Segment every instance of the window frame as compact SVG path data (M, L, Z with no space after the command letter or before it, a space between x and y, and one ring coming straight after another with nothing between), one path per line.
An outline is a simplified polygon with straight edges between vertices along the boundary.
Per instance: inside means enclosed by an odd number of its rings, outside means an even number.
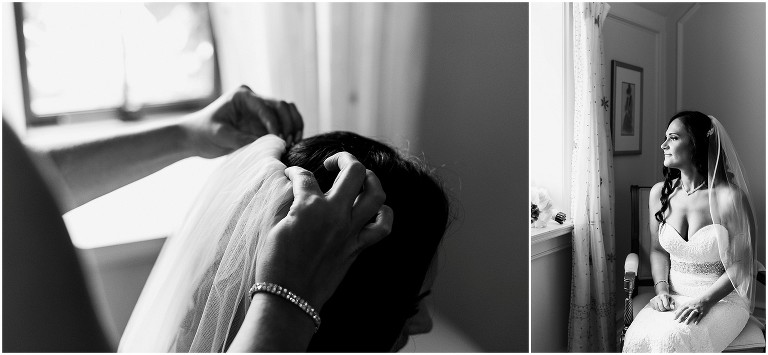
M21 84L25 118L25 124L27 128L100 120L117 119L123 121L135 121L145 119L150 119L154 116L172 113L189 113L203 108L211 103L222 94L222 90L218 48L216 38L215 28L213 22L212 9L209 3L205 3L207 14L207 24L209 28L213 50L213 92L209 96L196 99L181 100L169 103L159 104L144 104L137 110L127 110L124 104L119 107L104 109L98 109L40 115L35 114L31 108L31 99L30 86L28 77L26 51L26 43L23 32L24 16L23 2L14 2L13 6L20 70Z

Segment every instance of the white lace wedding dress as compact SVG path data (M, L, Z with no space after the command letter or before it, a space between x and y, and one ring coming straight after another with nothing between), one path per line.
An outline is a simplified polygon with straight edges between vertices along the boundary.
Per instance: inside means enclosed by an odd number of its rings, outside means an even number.
M675 321L675 311L659 312L647 305L639 313L626 333L623 352L721 352L737 337L749 319L749 308L745 300L734 291L714 305L698 324L686 324ZM659 243L670 255L670 268L669 281L671 293L676 305L681 305L707 290L725 271L719 256L717 240L719 233L725 233L726 239L728 231L721 225L715 224L706 226L697 231L686 242L672 226L662 222L659 228Z

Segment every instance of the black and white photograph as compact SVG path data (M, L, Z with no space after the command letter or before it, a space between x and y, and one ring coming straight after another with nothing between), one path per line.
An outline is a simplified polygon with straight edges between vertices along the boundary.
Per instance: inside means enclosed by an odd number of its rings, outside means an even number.
M527 194L528 104L528 3L461 3L49 2L2 3L3 75L3 201L2 352L429 352L529 352L528 242L524 198Z
M642 153L643 94L643 68L615 60L611 60L611 104L611 122L614 151L614 155L638 154Z
M766 110L765 3L674 3L670 2L550 3L530 3L530 82L529 143L531 266L531 353L579 352L700 353L736 352L765 353Z

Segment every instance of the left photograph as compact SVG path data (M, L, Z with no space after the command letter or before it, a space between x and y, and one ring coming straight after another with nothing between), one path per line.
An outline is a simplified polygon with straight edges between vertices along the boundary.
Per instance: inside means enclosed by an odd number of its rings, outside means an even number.
M3 229L3 352L528 352L528 285L527 238L527 221L507 202L527 196L527 170L514 175L515 167L528 166L528 4L351 3L6 3L2 4L3 82Z

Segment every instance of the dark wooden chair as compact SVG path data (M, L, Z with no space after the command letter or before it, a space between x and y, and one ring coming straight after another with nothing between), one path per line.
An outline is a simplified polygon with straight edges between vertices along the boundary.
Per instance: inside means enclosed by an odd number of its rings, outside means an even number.
M651 188L631 185L631 252L625 260L624 283L625 296L624 313L624 326L621 333L619 346L623 349L624 337L626 331L639 311L646 306L655 293L653 289L653 282L650 265L651 234L648 225L649 218L648 201ZM766 348L765 333L765 325L752 314L744 329L723 352L756 352L765 353ZM757 281L764 286L765 282L765 267L755 260L757 271Z

